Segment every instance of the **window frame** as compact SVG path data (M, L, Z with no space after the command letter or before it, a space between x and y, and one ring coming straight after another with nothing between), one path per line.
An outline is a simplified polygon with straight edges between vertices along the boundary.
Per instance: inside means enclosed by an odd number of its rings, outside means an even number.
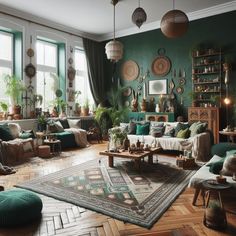
M41 42L43 42L44 45L55 46L56 52L56 60L55 67L46 65L38 64L37 59L37 57L36 56L37 72L48 73L55 73L58 77L59 79L58 84L60 88L59 68L59 45L56 43L52 42L39 38L36 39L36 45L38 41ZM44 76L43 82L44 86L43 91L44 91L42 95L44 97L43 102L41 106L44 111L50 107L51 106L47 104L51 102L52 101L45 101L45 80L48 79ZM37 77L36 75L36 94L37 92ZM44 55L45 57L45 53L44 51ZM36 47L37 49L37 44ZM56 95L55 96L56 98Z
M91 94L92 101L91 99L89 99L89 100L91 107L94 103L94 100L92 94L88 79L88 71L86 59L85 50L83 48L79 47L75 47L74 50L75 51L74 56L74 60L75 62L76 51L80 51L81 54L82 52L85 58L85 70L80 70L76 68L76 64L75 66L76 74L75 81L75 85L76 87L76 82L77 76L80 77L84 77L86 81L85 81L83 90L80 89L75 87L75 90L78 91L78 90L82 92L81 99L81 101L78 101L84 103L86 99L86 98L91 98L89 97L89 93ZM83 92L86 91L86 92L83 96ZM89 92L87 91L91 91ZM77 102L76 100L75 102Z
M6 67L11 69L12 75L14 72L14 33L8 32L7 32L0 30L0 34L10 36L11 38L11 43L12 47L11 52L11 61L2 59L0 57L0 67Z

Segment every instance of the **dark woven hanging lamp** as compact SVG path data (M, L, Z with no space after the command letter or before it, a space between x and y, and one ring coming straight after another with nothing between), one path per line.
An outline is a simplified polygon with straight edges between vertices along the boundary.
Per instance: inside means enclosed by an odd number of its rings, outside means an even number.
M175 2L174 1L176 0L173 0L173 10L169 11L162 17L161 24L161 30L164 35L169 38L176 38L181 36L185 34L187 31L189 23L189 20L187 16L184 12L180 10L174 9Z
M139 7L135 9L132 15L132 19L133 23L137 25L140 28L143 23L147 20L147 15L143 8L140 7L140 0L139 1Z

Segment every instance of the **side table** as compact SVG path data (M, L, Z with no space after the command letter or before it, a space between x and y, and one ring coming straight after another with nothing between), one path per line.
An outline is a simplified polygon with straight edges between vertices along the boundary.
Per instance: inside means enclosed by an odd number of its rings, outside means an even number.
M226 228L227 226L227 220L221 196L221 191L231 188L231 184L229 183L221 184L216 181L216 180L212 179L210 180L206 180L202 182L202 186L206 191L206 201L204 217L203 222L205 226L213 229L222 230ZM213 196L215 196L214 200L212 200Z
M61 141L59 140L53 140L45 139L44 142L45 145L49 145L51 150L52 155L60 155L61 151Z

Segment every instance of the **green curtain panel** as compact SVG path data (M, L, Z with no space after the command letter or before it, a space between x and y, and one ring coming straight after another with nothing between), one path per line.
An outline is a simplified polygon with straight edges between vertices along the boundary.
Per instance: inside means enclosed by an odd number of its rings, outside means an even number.
M93 41L89 39L83 38L83 43L87 61L88 73L89 83L91 88L91 92L95 102L97 104L105 100L105 95L106 95L105 91L105 87L104 66L104 59L103 57L104 53L104 49L103 45L97 42Z

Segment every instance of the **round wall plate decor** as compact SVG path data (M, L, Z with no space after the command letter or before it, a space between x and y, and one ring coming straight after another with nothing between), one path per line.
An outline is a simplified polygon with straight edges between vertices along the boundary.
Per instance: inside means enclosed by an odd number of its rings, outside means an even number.
M27 55L30 57L33 57L34 55L34 50L31 48L30 47L27 51Z
M127 97L130 96L132 92L132 88L130 87L126 87L128 88L125 88L123 92L123 96Z
M163 76L167 75L169 73L171 66L171 64L169 58L165 56L157 56L159 57L155 58L152 64L152 71L154 75Z
M25 68L25 72L28 77L30 78L34 77L36 73L36 69L34 65L31 63L29 63Z
M134 61L133 60L129 60L125 62L124 63L121 70L121 74L123 79L126 80L130 81L134 80L138 77L139 73L139 68L138 64Z

